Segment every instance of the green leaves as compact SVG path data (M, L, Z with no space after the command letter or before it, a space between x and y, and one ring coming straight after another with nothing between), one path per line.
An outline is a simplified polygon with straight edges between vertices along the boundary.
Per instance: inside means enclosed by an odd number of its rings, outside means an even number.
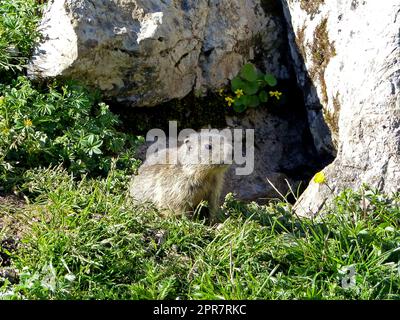
M73 83L67 83L61 86L54 83L49 85L45 93L36 89L26 77L19 77L10 85L0 84L0 162L4 161L4 165L0 165L0 180L6 180L12 176L16 176L27 169L36 167L62 164L71 172L78 174L90 173L94 175L103 174L108 170L114 157L124 151L130 144L127 135L117 131L115 127L119 122L117 116L111 113L107 105L103 103L97 104L94 98L86 89Z
M234 92L239 89L243 89L245 86L246 85L244 81L239 77L234 77L236 78L232 79L231 84L231 88L233 92Z
M84 138L81 143L82 145L83 150L90 156L94 155L95 154L102 154L102 152L100 148L103 143L99 135L90 134Z
M243 102L235 101L233 108L235 112L236 112L240 113L245 111L247 107L246 106Z
M26 63L31 52L32 47L39 34L36 27L39 20L38 12L39 6L36 0L17 0L2 0L0 7L0 72L2 71L19 73L23 70Z
M247 82L243 88L245 94L248 95L252 95L256 94L260 87L258 82Z
M259 90L259 86L258 82L250 82L244 81L238 77L237 77L233 79L231 83L232 91L234 92L237 90L243 90L243 92L247 95L254 95Z
M259 106L260 102L259 97L255 95L250 95L252 96L247 96L246 103L248 107L254 108Z
M257 79L257 73L256 69L254 65L250 63L246 63L242 68L240 72L240 77L250 82L255 82Z
M22 173L32 168L51 166L60 164L76 175L84 174L103 175L110 168L113 158L125 151L128 146L133 146L134 137L128 140L129 136L115 130L119 120L104 103L97 104L98 97L81 86L72 82L59 84L56 81L45 86L35 86L24 76L18 76L24 70L34 44L39 34L36 27L40 17L40 6L38 0L2 0L0 7L0 187L10 188L22 178ZM129 168L129 161L125 161Z
M273 87L277 85L277 81L275 77L271 74L266 74L264 77L265 82L270 86Z
M268 102L269 98L268 93L264 89L268 86L273 87L277 85L277 79L271 74L265 74L255 68L254 64L248 63L241 68L239 75L232 79L231 84L231 90L237 96L234 100L233 107L234 111L239 113L243 112L248 108L255 108L264 103Z

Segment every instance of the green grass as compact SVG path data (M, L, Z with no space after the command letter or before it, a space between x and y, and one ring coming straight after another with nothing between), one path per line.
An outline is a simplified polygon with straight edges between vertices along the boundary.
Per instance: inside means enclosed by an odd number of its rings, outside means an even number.
M359 193L347 190L337 198L329 214L313 220L299 220L292 214L290 205L280 201L266 206L239 203L230 194L223 205L227 220L215 227L210 227L205 222L181 218L162 219L153 208L134 207L126 197L127 176L114 169L107 178L76 181L66 172L60 169L45 169L29 172L22 192L35 194L30 203L12 214L20 217L23 236L17 250L11 253L11 268L19 273L19 280L15 285L6 280L0 290L2 299L164 299L326 299L400 299L400 220L400 195L389 197L367 190ZM355 284L347 288L343 284L346 280L348 267L355 271ZM7 237L7 226L0 234L0 239ZM362 202L369 203L364 209Z

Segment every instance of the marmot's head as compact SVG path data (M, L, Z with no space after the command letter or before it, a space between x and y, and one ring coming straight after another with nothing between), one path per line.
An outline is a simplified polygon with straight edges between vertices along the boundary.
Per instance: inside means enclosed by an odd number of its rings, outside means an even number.
M228 168L232 163L232 143L231 138L220 133L206 132L192 134L185 139L179 150L179 160L182 165L192 165L213 168Z

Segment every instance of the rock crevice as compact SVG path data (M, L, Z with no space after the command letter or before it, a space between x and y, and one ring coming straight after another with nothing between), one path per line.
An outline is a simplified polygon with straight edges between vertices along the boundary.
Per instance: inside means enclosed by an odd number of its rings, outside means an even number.
M323 120L330 129L337 154L334 162L324 169L327 181L325 185L312 182L298 201L295 208L299 215L310 216L318 213L323 204L344 188L356 189L365 184L388 193L399 191L400 179L400 126L400 99L399 95L400 83L400 45L399 24L396 20L400 7L399 1L391 0L379 3L375 1L349 2L321 2L316 10L309 12L302 1L283 1L285 9L285 16L290 27L289 37L299 85L303 88L310 126L316 145L323 146L324 134L317 126L313 126L315 119L315 111L313 107L317 101L321 106L323 111L318 115L318 121ZM312 78L312 87L307 83L306 78ZM308 47L308 43L316 43L315 46Z

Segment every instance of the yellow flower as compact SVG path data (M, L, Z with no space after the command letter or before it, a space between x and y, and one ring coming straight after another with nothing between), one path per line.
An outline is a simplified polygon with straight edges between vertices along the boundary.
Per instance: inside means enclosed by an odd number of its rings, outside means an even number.
M243 90L242 89L238 89L233 93L235 93L237 98L239 98L244 95Z
M218 90L218 94L222 97L224 92L224 88L222 88Z
M4 104L5 98L4 96L0 96L0 106Z
M8 130L10 129L6 127L2 129L2 133L6 135L8 135L10 130Z
M24 126L27 127L31 127L32 125L32 121L29 119L25 119L24 122Z
M325 183L326 179L324 172L320 171L321 172L316 173L313 179L314 182L320 184L321 184Z
M227 101L229 107L233 104L235 100L233 98L228 96L228 97L225 98L225 101Z
M282 93L283 92L277 91L270 91L269 93L271 97L274 97L275 96L278 101L281 97Z

